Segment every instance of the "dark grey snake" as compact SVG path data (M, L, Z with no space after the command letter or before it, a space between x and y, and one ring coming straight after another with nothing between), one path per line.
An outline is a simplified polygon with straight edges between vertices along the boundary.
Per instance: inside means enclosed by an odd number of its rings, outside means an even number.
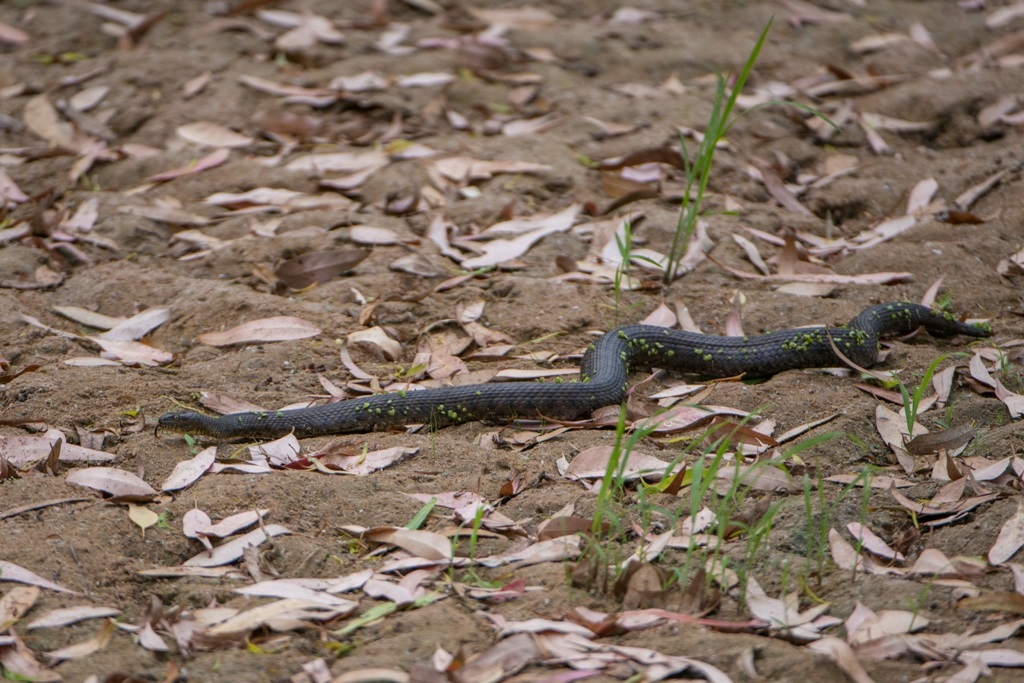
M437 427L477 420L528 417L570 419L588 415L599 407L621 403L625 395L629 370L653 366L711 377L747 376L766 377L788 369L845 365L834 351L830 339L842 354L858 365L870 367L876 360L879 337L906 334L922 326L935 336L964 335L983 338L991 334L990 326L965 324L949 314L911 303L893 303L871 306L840 328L815 327L784 330L751 337L727 337L704 335L645 325L623 326L604 335L589 348L583 357L579 381L560 383L495 383L381 394L295 410L239 413L212 417L189 411L166 414L159 419L158 428L221 440L277 437L293 432L298 437L372 431L405 424L424 423Z

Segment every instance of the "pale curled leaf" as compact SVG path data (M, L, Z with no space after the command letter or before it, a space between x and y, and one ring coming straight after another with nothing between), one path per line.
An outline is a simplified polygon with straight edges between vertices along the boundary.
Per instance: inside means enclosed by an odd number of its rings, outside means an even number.
M244 147L254 142L251 137L238 133L222 125L207 121L198 121L180 126L176 129L177 135L190 142L208 147L231 148Z
M21 583L39 587L57 592L61 592L78 595L79 593L42 577L18 565L4 560L0 560L0 581L8 581Z
M235 562L240 558L247 547L255 547L265 542L271 537L292 533L289 529L280 525L270 524L239 537L233 538L210 551L204 551L184 562L182 566L191 567L217 567Z
M0 633L4 633L12 626L21 620L24 615L34 606L42 592L37 586L15 586L5 593L0 599Z
M190 486L204 474L216 460L216 447L213 446L205 449L191 459L182 461L176 464L174 469L161 485L161 491L167 492L179 490Z
M201 518L195 519L195 525L192 530L194 534L218 538L225 538L243 529L256 523L268 513L270 509L258 509L238 513L229 516L214 524L200 525ZM209 516L205 518L209 523ZM186 530L186 536L190 534Z
M396 545L416 556L425 558L429 560L450 560L452 556L452 547L450 542L445 536L431 532L419 530L412 530L400 527L380 527L367 530L363 535L364 539L379 543Z
M858 522L852 522L847 524L847 529L860 543L862 548L879 557L890 560L901 562L905 560L903 554L894 550L880 537L868 528Z
M874 683L874 679L870 676L860 663L853 649L846 643L840 639L833 636L827 636L806 646L812 650L833 659L839 667L849 678L854 683Z
M77 607L61 608L49 611L41 615L28 624L26 628L30 630L46 628L58 628L68 626L81 621L98 618L115 617L121 613L119 609L108 607L81 606Z
M368 348L376 355L391 361L395 361L401 357L402 345L387 335L383 328L376 326L371 328L350 333L347 338L348 344L352 346L362 346Z
M146 182L150 183L163 182L199 173L219 166L226 162L230 156L230 150L226 148L220 148L200 159L184 166L155 174L146 178Z
M303 339L319 335L322 330L309 322L292 316L279 316L250 321L221 332L212 332L200 335L196 338L201 342L213 346L224 346L236 344L285 341Z
M130 341L110 340L98 337L90 337L89 339L101 348L107 357L115 359L129 365L138 365L155 366L165 364L175 359L172 353L156 348L140 342Z
M1019 501L1015 513L1005 522L1001 528L996 541L988 552L987 559L993 565L1000 565L1013 557L1024 544L1024 501Z
M120 469L107 467L92 467L73 470L65 477L66 483L82 486L110 494L116 497L129 497L142 499L154 497L157 492L137 475Z
M372 150L374 151L316 154L312 154L299 157L288 163L284 168L289 171L316 174L332 172L352 173L364 171L368 169L378 169L386 165L389 161L387 154L382 151Z
M603 477L614 450L612 446L595 446L580 453L574 458L564 476L571 479L598 479ZM658 475L663 474L670 463L634 450L628 453L628 460L624 463L620 463L620 473L628 479L635 479L646 473Z
M171 312L169 308L152 308L126 319L122 320L105 332L93 336L92 339L101 339L113 341L135 341L143 337L151 331L168 320Z
M62 437L46 435L40 436L30 436L26 435L0 438L0 457L14 465L20 467L39 461L47 457L54 445L54 441L58 438L62 441L59 458L59 462L106 462L115 459L114 454L87 448L64 441Z

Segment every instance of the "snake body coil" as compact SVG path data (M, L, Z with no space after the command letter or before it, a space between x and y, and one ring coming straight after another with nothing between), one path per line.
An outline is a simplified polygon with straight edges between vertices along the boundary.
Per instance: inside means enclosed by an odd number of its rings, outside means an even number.
M712 377L747 376L766 377L788 369L845 365L834 353L830 339L845 357L864 367L875 363L879 337L906 334L922 326L935 336L946 337L958 334L983 338L991 333L989 326L965 324L948 314L915 304L891 303L869 307L842 328L815 327L784 330L751 337L724 337L698 334L645 325L624 326L606 334L587 350L582 360L580 381L561 383L496 383L388 393L295 410L239 413L213 417L190 411L166 414L159 419L158 428L221 440L277 437L293 432L298 438L329 434L365 432L406 424L425 423L435 427L484 419L496 420L523 417L570 419L588 415L599 407L620 403L625 395L629 370L653 366Z

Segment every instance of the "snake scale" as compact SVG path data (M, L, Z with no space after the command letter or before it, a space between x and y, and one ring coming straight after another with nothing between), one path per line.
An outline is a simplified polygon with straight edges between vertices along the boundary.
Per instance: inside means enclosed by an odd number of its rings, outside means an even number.
M628 371L652 366L709 377L749 376L766 377L790 369L845 365L835 353L829 339L851 361L865 367L875 363L879 337L906 334L922 326L936 337L959 335L984 338L992 333L989 325L964 323L947 313L910 303L877 304L863 311L841 328L812 327L783 330L750 337L711 336L646 325L630 325L610 331L590 346L583 357L579 381L560 383L495 383L387 393L306 408L282 411L248 412L212 417L189 411L166 414L159 419L157 428L220 440L278 437L293 432L298 438L329 434L366 432L407 424L424 423L437 427L483 419L500 420L521 417L572 419L587 415L599 407L621 403L626 393Z

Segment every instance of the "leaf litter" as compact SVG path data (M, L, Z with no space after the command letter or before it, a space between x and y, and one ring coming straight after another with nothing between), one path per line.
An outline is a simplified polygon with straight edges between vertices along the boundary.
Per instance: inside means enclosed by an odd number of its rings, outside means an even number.
M560 50L517 46L523 35L567 25L558 9L469 10L466 16L445 17L466 27L464 36L452 40L416 37L411 25L399 25L388 15L388 8L378 3L366 17L346 18L244 6L238 12L252 16L218 20L223 31L232 20L254 44L279 51L278 60L296 60L275 73L276 81L249 74L235 74L251 90L288 113L303 112L287 126L279 116L254 125L242 119L214 121L212 115L199 113L165 128L193 144L220 148L192 165L162 163L154 168L172 168L149 176L138 194L164 182L161 190L201 173L210 179L205 192L188 197L192 204L160 201L129 207L145 230L158 229L167 241L176 240L179 255L214 269L216 260L266 241L280 239L299 246L283 253L272 276L254 278L271 286L275 295L291 295L302 306L317 298L317 290L359 266L362 269L370 252L360 257L302 245L292 225L269 221L239 238L230 221L265 212L301 219L322 210L355 211L362 192L386 174L409 162L421 172L402 199L358 204L358 210L370 214L345 224L352 241L373 246L374 253L397 249L416 252L424 262L401 268L413 278L434 278L451 270L499 268L503 272L535 265L534 256L567 236L593 236L592 249L603 229L591 216L579 181L554 205L533 189L527 209L509 204L500 214L455 211L460 202L488 199L500 192L501 181L526 182L530 175L559 188L558 179L551 176L558 159L531 156L528 159L482 158L490 154L475 146L456 147L458 156L433 149L453 149L436 143L409 143L423 134L422 123L389 108L387 100L398 89L430 91L423 116L477 136L554 140L571 134L564 123L566 113L558 104L552 110L547 79L523 69L521 60L535 60L558 69L564 63ZM526 566L536 562L564 562L582 554L595 519L568 515L550 518L543 540L536 519L510 520L497 512L497 500L480 496L463 502L453 495L446 524L462 524L461 530L443 532L384 525L360 532L353 543L378 543L390 553L385 570L407 573L408 586L391 574L377 573L350 581L350 574L334 578L378 602L336 632L371 627L401 610L425 608L437 599L425 587L438 588L436 573L417 576L416 566ZM1019 487L1021 469L1009 453L991 464L987 458L957 452L964 447L985 449L983 431L973 424L927 433L914 427L914 439L906 441L898 428L907 414L888 413L889 442L902 468L887 467L867 478L854 474L826 476L825 480L844 487L863 487L892 499L916 524L951 524L969 515L984 516L1012 487ZM902 141L943 134L931 112L882 110L860 99L860 94L901 88L910 77L892 69L828 66L793 84L771 83L757 92L766 102L773 88L787 97L814 95L817 103L839 120L843 114L847 148L854 160L830 169L826 164L810 173L776 156L778 163L755 161L759 180L787 217L808 219L816 194L859 173L859 154L883 155L908 149ZM825 606L801 605L799 594L770 598L751 577L746 583L747 598L757 615L717 627L755 630L782 638L812 640L812 648L832 658L855 680L865 680L867 665L880 653L910 653L927 662L961 662L961 676L980 675L987 665L1018 665L1007 650L958 650L950 643L955 634L920 633L927 618L907 617L904 611L872 611L860 604L845 624L845 640L839 637L839 621L827 616ZM858 216L826 239L799 227L790 238L768 235L782 251L775 258L762 258L754 239L732 237L762 277L822 287L779 291L827 296L850 284L874 286L904 280L910 273L837 274L831 269L858 254L931 230L934 223L979 225L977 216L951 216L943 201L934 197L955 191L928 178L909 190L904 214L888 205L883 212ZM352 617L356 604L330 597L317 579L255 580L243 594L275 601L248 608L169 609L151 604L138 624L121 624L134 630L140 645L155 652L176 645L180 653L215 650L241 644L248 636L273 645L273 631L309 628L313 621L334 622ZM726 680L725 673L693 659L596 639L588 625L583 632L554 619L536 619L528 626L506 622L497 631L504 635L493 648L478 647L476 655L435 656L434 671L448 677L458 670L460 680L499 680L526 666L564 665L608 671L622 677L642 673L649 681L687 671L711 680ZM105 87L84 88L70 94L72 108L65 108L60 90L15 84L5 96L21 99L24 107L20 124L59 154L68 154L60 169L82 183L130 160L165 151L118 138L99 116L119 94ZM892 572L915 580L960 581L958 591L988 591L1009 575L994 568L1009 563L1019 548L1019 513L1010 513L987 552L990 568L976 558L948 557L932 546L914 554L891 538L888 544L864 525L847 527L858 546L836 540L831 548L845 572L876 568L883 581ZM232 457L215 461L215 448L182 461L180 467L161 468L162 492L202 491L203 477L238 470L287 476L281 469L312 469L366 475L418 454L417 447L373 448L368 443L330 444L302 456L295 440L264 446L250 452L250 461ZM92 248L110 249L114 243L99 241L106 222L117 211L81 203L68 219L75 206L57 206L65 217L43 236L41 210L30 225L19 209L38 201L23 192L33 181L22 178L16 163L0 179L4 207L14 212L14 227L5 226L2 241L63 258L19 283L40 289L59 286L80 267L73 259L85 255L95 259ZM78 324L109 331L87 335L52 328L41 322L39 308L27 307L25 320L54 338L100 349L105 358L68 358L68 365L91 373L109 370L100 364L116 364L138 378L149 368L203 362L189 353L189 346L168 342L180 332L161 329L155 336L170 348L183 348L178 358L151 345L146 336L169 319L178 326L178 318L159 308L144 310L144 316L98 317L89 309L64 308ZM230 514L217 525L200 509L189 510L184 534L206 548L184 566L162 569L172 576L221 577L231 581L258 574L261 552L288 534L288 526L262 522L268 510ZM130 499L163 499L145 480L147 463L136 462L138 477L124 469L83 467L59 474L50 460L109 459L113 455L46 437L22 441L22 435L4 438L4 459L24 476L39 476L36 464L72 483L78 482L128 502L132 520L151 534L164 533L155 525L153 513ZM317 50L345 50L353 39L367 36L379 52L398 59L431 50L451 50L475 77L509 89L510 110L490 103L457 112L465 104L450 94L470 81L454 69L399 69L402 74L385 76L373 70L333 76L294 76ZM733 452L723 453L731 465L716 474L726 489L797 491L808 462L786 455L783 459L775 440L769 441L773 419L753 426L718 420L736 435ZM221 319L250 319L251 328L209 329L210 315L184 335L231 352L257 355L267 353L265 343L306 338L319 345L324 334L301 317L286 322L266 317L268 310L240 308ZM995 66L1012 68L1020 45L993 35L976 52L948 59L922 24L913 24L906 33L891 33L860 40L850 46L853 54L872 55L878 64L896 65L888 52L912 44L942 58L943 63L974 73ZM664 449L696 426L708 426L692 406L676 406L672 422L628 459L630 475L646 474L648 489L639 483L624 489L667 497L662 502L686 496L689 459L683 467L672 458L651 458L646 468L632 461L647 449ZM360 371L361 383L330 384L335 396L380 390L388 372L377 372L380 364L407 359L404 341L411 338L395 332L394 302L385 299L377 314L379 324L361 326L374 332L367 343L383 361L375 359L372 371ZM630 260L619 255L614 237L623 238L627 217L612 216L600 247L578 262L582 249L560 261L571 264L558 278L600 285L614 284ZM642 154L620 168L622 181L659 183L658 190L629 198L653 214L658 210L653 200L677 190L684 164L678 153L655 159L657 166L643 167ZM269 151L270 157L248 157L327 190L316 195L279 180L223 185L212 170L234 167L242 155ZM608 90L615 97L633 97L630 105L642 108L644 99L699 93L712 81L672 77L657 87L645 82L616 83ZM163 17L138 15L97 4L89 10L111 24L122 49L134 49ZM519 334L505 339L481 322L479 316L458 322L478 349L477 359L509 358ZM0 661L11 673L46 681L53 674L34 662L32 653L14 636L0 634ZM797 2L786 3L792 24L812 33L815 26L857 20L854 15ZM648 534L634 528L637 553L649 553L658 563L665 548L688 548L697 541L696 522L688 534ZM431 356L412 365L431 367L429 374L447 377L463 375L467 348L454 352L446 343L421 352ZM1017 414L1012 378L972 361L972 379L994 393L1013 415ZM633 136L650 126L612 116L588 117L604 140L615 137L651 156ZM1016 180L1005 171L978 173L980 181L952 201L958 212L998 192L1000 184ZM667 610L625 610L612 620L617 629L684 621L692 616ZM55 659L87 658L115 637L114 622L107 622L93 636L48 653ZM990 99L975 121L983 130L1017 126L1013 102ZM570 465L594 478L603 477L611 451L605 446L580 449ZM712 247L711 233L718 244L735 244L719 238L722 224L702 225L683 272L699 267ZM641 563L628 600L641 601L645 595L662 595L657 564ZM500 552L455 550L451 539L496 532L511 545ZM499 307L505 305L500 280L490 273L453 274L444 287L497 286ZM28 45L40 23L25 21L25 32L13 24L0 26L0 37L7 45ZM220 77L204 72L180 89L196 103L205 92L218 89ZM598 24L635 26L659 17L624 7ZM631 263L657 273L664 269L664 257L654 249L637 246ZM377 212L416 216L402 229L379 227ZM957 405L955 373L945 375L946 388L935 404ZM74 88L103 74L103 70L64 77L60 87ZM1015 15L996 11L988 15L987 30L999 30ZM1020 270L1013 257L1000 254L999 272L1011 277ZM507 582L497 593L516 600L530 592ZM421 455L406 465L415 475L442 468L425 464ZM405 4L430 16L444 10L421 0ZM1013 636L1008 627L990 638L971 640L967 648ZM328 106L342 112L343 124L313 113ZM728 152L746 148L742 130L722 148ZM14 150L4 152L27 165L44 158ZM642 278L627 276L626 284L617 292L649 287ZM979 567L994 574L984 590L964 583L981 582ZM964 609L988 609L999 602L960 601ZM923 79L951 78L951 68L924 72ZM930 487L926 493L898 494L897 488ZM813 429L829 418L808 422L790 432ZM417 494L424 501L445 500L448 494ZM669 475L677 483L673 489L657 480ZM665 401L695 392L682 387ZM4 382L24 382L30 375L5 377ZM416 237L427 224L429 245ZM407 377L395 377L394 386L410 386ZM441 529L439 514L429 520L433 529ZM825 141L825 129L807 126ZM649 423L631 422L630 429L644 429ZM181 140L165 140L169 153ZM515 633L534 629L536 634L525 638ZM727 265L739 278L751 275ZM198 208L206 200L217 212ZM593 325L574 319L568 326ZM382 293L366 289L372 301ZM180 229L185 226L204 227L204 231ZM548 373L528 370L525 377ZM739 153L733 163L746 163ZM500 453L501 458L526 457ZM311 663L308 670L325 672Z

